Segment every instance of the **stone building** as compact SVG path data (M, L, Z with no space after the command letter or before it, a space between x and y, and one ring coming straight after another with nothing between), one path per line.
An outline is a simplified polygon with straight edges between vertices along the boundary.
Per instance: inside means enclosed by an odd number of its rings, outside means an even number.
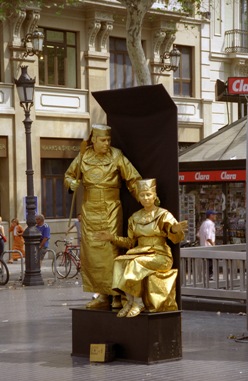
M20 65L27 65L30 77L36 79L34 105L31 109L32 127L32 147L34 178L34 189L37 196L37 210L46 216L56 238L61 237L66 229L71 201L63 185L63 176L66 168L78 152L81 140L88 136L90 124L107 121L104 113L92 96L93 91L123 88L136 85L135 78L126 48L126 32L125 28L126 10L117 0L89 1L85 0L62 9L47 6L50 2L44 1L41 7L35 6L35 1L31 1L0 23L0 214L6 223L15 216L25 222L26 165L25 130L23 124L24 114L19 102L14 79L20 77ZM238 105L215 101L215 85L217 79L226 80L228 76L243 75L247 72L246 60L248 52L247 23L247 1L212 1L210 6L209 1L204 1L199 15L193 8L190 14L181 12L176 1L159 0L145 16L142 31L142 43L150 70L153 84L162 83L178 106L178 126L179 146L183 147L199 141L224 125L230 123L238 118ZM45 35L43 52L39 57L35 55L24 56L25 49L23 39L28 33L32 33L37 27ZM174 43L181 53L180 65L177 71L162 71L161 55L172 50ZM80 200L77 200L75 211L79 208Z

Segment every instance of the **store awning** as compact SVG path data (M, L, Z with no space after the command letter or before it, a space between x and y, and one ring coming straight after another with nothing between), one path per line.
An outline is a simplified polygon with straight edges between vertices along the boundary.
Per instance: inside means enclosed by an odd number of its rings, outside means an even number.
M246 133L247 129L246 124L246 117L245 117L229 125L223 127L215 133L211 135L197 143L184 150L183 152L179 154L179 162L192 162L228 160L237 160L246 159Z

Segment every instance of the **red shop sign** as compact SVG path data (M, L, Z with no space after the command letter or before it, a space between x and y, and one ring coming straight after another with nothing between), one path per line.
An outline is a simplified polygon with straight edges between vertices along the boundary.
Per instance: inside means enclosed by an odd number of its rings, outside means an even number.
M232 182L245 181L246 179L246 170L220 170L218 171L197 171L183 172L179 172L179 182L181 183L192 182Z
M228 93L231 94L248 94L248 77L229 77L228 80Z

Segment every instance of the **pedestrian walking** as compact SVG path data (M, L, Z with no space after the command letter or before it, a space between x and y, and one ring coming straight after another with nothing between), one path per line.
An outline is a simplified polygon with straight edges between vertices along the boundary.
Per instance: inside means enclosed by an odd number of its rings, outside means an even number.
M206 217L205 221L203 221L200 227L199 231L197 235L199 237L200 241L200 246L207 246L205 247L215 246L216 233L215 224L217 212L213 210L207 210L206 213ZM213 273L213 267L212 260L209 260L209 276L212 277Z
M19 221L17 218L13 218L10 225L9 232L12 232L13 238L12 249L13 251L17 250L21 252L23 256L24 258L25 256L24 244L24 240L23 236L24 230L20 224L19 225ZM20 256L17 252L13 252L15 253L12 253L11 257L8 262L10 264L14 263L13 262L13 261L17 261L20 257Z
M39 230L41 234L41 238L39 248L39 255L41 264L47 251L49 246L50 234L50 228L49 226L45 221L44 215L40 214L41 215L36 215L36 226L38 230Z

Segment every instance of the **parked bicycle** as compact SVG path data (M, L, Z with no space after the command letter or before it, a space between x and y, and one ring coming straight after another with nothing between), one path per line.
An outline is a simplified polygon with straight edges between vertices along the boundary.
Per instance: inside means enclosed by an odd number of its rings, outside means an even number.
M63 251L56 253L56 267L54 263L55 259L53 259L52 264L52 270L55 275L55 268L57 273L58 278L72 278L76 276L80 270L81 266L80 257L80 246L78 245L73 245L71 240L63 239L65 240L58 240L54 243L56 244L57 248L59 243L63 243L65 247Z
M3 258L0 258L0 285L4 285L8 283L9 279L9 272L8 267Z

